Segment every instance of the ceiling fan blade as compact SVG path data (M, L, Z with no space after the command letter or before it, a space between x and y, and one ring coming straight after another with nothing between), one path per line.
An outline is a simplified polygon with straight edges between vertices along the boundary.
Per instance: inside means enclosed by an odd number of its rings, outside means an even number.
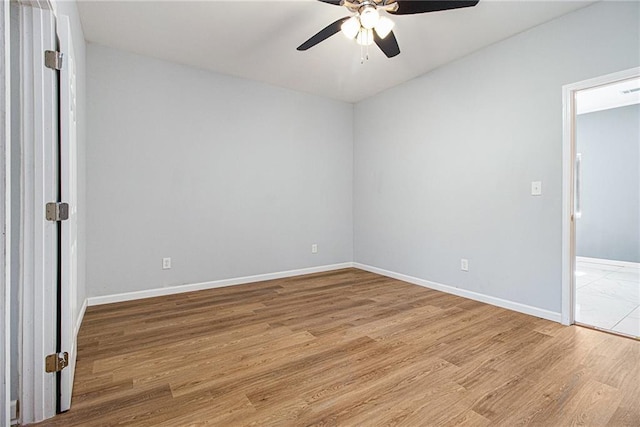
M472 7L476 5L480 0L447 0L449 1L441 0L397 0L398 7L397 11L389 11L390 14L399 15L417 14L461 8Z
M375 31L373 33L374 37L374 41L376 44L388 58L391 58L398 55L400 52L399 46L393 32L392 31L383 39L379 37Z
M314 46L337 33L341 30L341 26L343 22L351 17L344 17L334 22L326 27L310 38L298 47L297 50L302 51L306 50Z
M330 4L340 6L342 2L342 0L317 0L319 1Z

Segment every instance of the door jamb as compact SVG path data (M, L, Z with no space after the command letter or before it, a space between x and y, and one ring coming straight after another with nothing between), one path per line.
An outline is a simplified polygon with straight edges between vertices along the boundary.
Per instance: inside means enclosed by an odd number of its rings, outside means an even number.
M56 246L51 236L53 226L44 219L44 202L53 200L51 186L52 170L44 166L53 160L52 141L45 139L57 134L57 122L54 102L56 90L54 72L44 68L44 50L55 50L55 18L52 5L48 0L29 1L19 0L20 17L21 97L21 144L23 151L21 181L21 209L20 308L20 407L19 422L24 423L36 422L55 416L55 374L45 373L44 359L47 354L55 352L55 315L57 310L50 301L55 301L56 287L55 259L51 255ZM47 41L50 45L43 45L43 34L48 34Z
M640 66L566 85L562 87L563 97L563 164L562 229L562 301L561 324L570 325L575 322L575 306L574 302L575 294L574 276L575 262L575 224L573 220L574 210L574 161L576 153L575 128L576 120L576 108L575 95L579 91L605 85L640 76Z
M2 379L0 393L0 425L9 425L11 416L10 411L10 387L11 381L10 354L11 331L10 322L10 287L11 267L10 256L11 238L10 234L11 226L11 180L11 142L11 108L10 101L11 97L10 84L10 7L9 2L3 2L0 11L0 19L2 26L0 53L0 161L3 166L3 173L0 177L0 216L2 225L0 231L0 276L4 285L0 291L0 306L3 314L0 320L0 342L2 342L2 354L0 354L0 375Z

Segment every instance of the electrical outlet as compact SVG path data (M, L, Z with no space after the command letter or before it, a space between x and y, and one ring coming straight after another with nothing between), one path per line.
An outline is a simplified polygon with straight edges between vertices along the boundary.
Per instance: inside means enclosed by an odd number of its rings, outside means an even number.
M540 181L535 181L531 183L531 195L536 196L541 196L542 194L542 182Z
M171 269L171 258L169 257L162 259L162 269Z
M461 259L461 270L464 271L468 271L469 269L468 260L466 259Z
M312 244L311 247L311 253L315 254L318 253L318 245L316 244Z

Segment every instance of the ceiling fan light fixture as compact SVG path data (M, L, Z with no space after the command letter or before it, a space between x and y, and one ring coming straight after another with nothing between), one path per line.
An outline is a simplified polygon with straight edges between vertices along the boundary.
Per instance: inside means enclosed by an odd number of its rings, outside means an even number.
M357 16L354 16L342 23L341 28L342 33L348 38L351 39L355 38L357 36L360 29L360 22Z
M356 40L359 45L363 46L367 46L372 45L374 41L373 34L373 30L364 28L361 28L357 36Z
M303 43L297 47L297 51L305 51L315 46L319 43L340 32L350 39L355 37L356 41L361 47L361 58L362 62L369 57L368 47L374 43L378 46L387 58L392 58L401 53L393 29L395 23L380 14L381 10L393 15L412 15L472 7L478 4L480 0L318 0L324 3L346 8L351 14L337 20L323 28Z
M366 5L368 6L364 6L360 12L360 22L363 28L370 30L374 28L377 24L380 18L379 12L377 10L375 6Z
M395 23L390 19L386 17L381 16L378 21L377 25L375 26L375 30L378 36L383 39L391 32L394 27Z

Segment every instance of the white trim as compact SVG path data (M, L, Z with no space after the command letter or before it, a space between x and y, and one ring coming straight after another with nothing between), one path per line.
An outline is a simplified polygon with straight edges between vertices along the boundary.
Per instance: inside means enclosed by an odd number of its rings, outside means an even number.
M549 320L557 322L560 322L560 313L555 312L487 295L430 281L383 269L359 263L353 263L354 267L367 271L403 281L421 286L443 292L485 303L507 309Z
M0 191L2 196L0 202L0 275L3 284L0 290L0 305L2 312L0 319L0 342L2 346L0 357L0 425L7 425L11 418L11 409L9 401L11 397L10 387L12 374L10 366L11 353L10 349L11 343L11 302L10 290L11 266L10 254L11 240L11 117L10 60L10 3L5 1L0 8L0 20L3 30L0 34L0 160L3 172L0 178Z
M14 425L18 423L18 416L17 412L18 404L16 400L12 400L10 403L10 425Z
M21 108L22 178L20 292L22 313L20 323L21 330L20 423L27 424L40 421L55 415L55 375L44 371L43 361L46 355L55 352L55 302L56 264L55 260L56 242L55 224L46 221L43 214L45 202L53 200L56 189L54 148L57 134L56 99L56 77L54 71L43 68L43 51L55 49L55 19L51 10L20 5L21 55Z
M553 321L560 322L560 313L550 311L527 305L458 288L402 274L355 262L343 263L257 275L169 287L95 297L91 297L86 300L80 317L83 317L86 306L93 306L182 293L244 284L315 273L324 272L348 268L356 268L432 289L519 312Z
M640 268L640 263L626 261L614 260L595 258L575 256L577 261L585 262L595 264L599 264L612 265L616 266L625 267Z
M574 285L575 241L575 232L572 217L574 209L573 203L575 142L575 121L576 113L575 96L576 92L640 76L640 66L630 69L566 85L562 87L563 99L563 164L562 229L562 324L569 325L575 323L574 312L574 297L575 289Z
M561 285L562 311L561 324L569 325L574 323L573 296L573 275L575 258L573 253L575 245L573 239L574 234L572 217L574 209L574 173L573 169L575 153L574 140L575 102L575 92L570 91L565 85L563 89L563 144L562 151L563 171L562 192L563 196L562 211L562 251L561 255L562 269Z
M88 305L91 306L155 297L216 288L245 284L302 275L336 270L354 267L352 262L343 263L292 270L264 274L240 277L207 282L174 286L131 292L102 296L88 298Z

